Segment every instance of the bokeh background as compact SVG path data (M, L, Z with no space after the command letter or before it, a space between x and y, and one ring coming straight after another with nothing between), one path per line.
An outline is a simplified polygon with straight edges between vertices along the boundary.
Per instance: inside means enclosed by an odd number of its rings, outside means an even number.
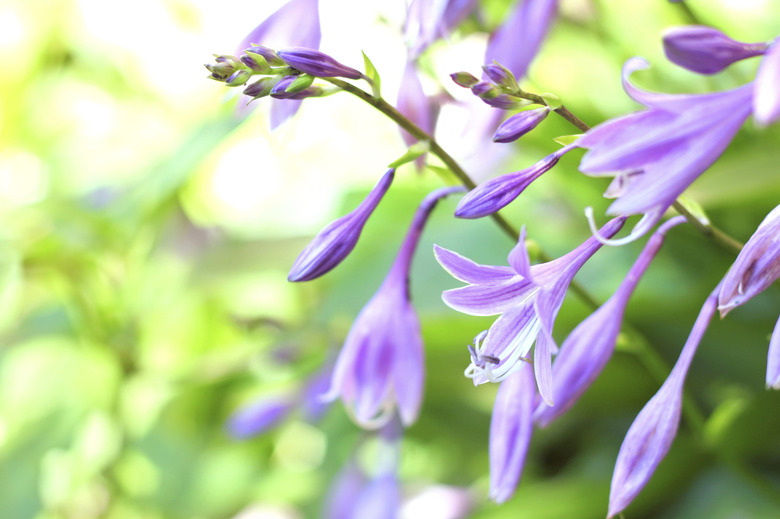
M319 517L333 479L351 458L370 474L379 455L376 440L359 431L337 401L317 421L297 408L262 435L238 440L225 428L231 414L255 402L296 398L305 382L332 362L355 316L382 281L418 202L443 179L404 165L353 254L334 272L310 284L287 284L285 274L301 249L326 223L352 209L405 147L393 123L347 94L305 101L298 115L273 133L267 127L268 100L258 101L250 117L236 117L237 92L205 78L212 53L232 53L242 37L283 3L279 1L136 0L13 0L0 5L0 287L0 515L7 519L171 518L289 519ZM630 304L626 318L656 353L648 356L625 338L601 378L571 412L534 438L521 484L514 498L500 507L487 501L487 437L495 386L474 387L462 374L468 359L465 345L492 321L453 313L440 300L441 291L459 285L437 265L430 252L434 242L486 264L503 264L512 244L492 221L456 221L454 197L437 206L422 240L413 269L412 294L422 322L428 374L421 418L404 435L400 463L405 518L599 518L605 515L612 468L626 428L669 371L705 298L735 258L689 228L675 228ZM686 388L698 420L684 419L672 450L646 489L626 513L625 518L773 518L780 509L780 395L764 390L766 346L780 306L780 294L774 287L722 321L714 320L691 369ZM734 87L753 78L755 59L712 78L697 77L665 62L659 41L663 28L699 19L745 41L766 41L780 34L780 3L769 0L688 1L686 9L665 1L561 0L561 14L525 82L531 91L552 91L591 125L638 108L620 89L619 67L629 56L642 55L654 66L635 78L643 86L669 92L704 92ZM482 0L479 9L448 40L436 43L421 60L427 94L448 93L438 136L478 180L526 167L558 147L551 138L574 132L553 116L518 144L488 144L469 137L463 94L446 76L457 69L478 73L488 33L502 21L512 3L502 0ZM750 120L721 159L686 194L704 207L712 221L743 242L779 200L780 128L757 129ZM324 51L359 68L363 49L381 72L385 96L393 101L405 59L403 36L404 1L320 0ZM603 216L605 183L577 173L578 151L537 182L504 213L552 256L567 252L589 235L581 210L591 204ZM606 301L641 248L641 243L599 252L576 279L599 300ZM561 341L592 309L570 294L555 325L555 337Z

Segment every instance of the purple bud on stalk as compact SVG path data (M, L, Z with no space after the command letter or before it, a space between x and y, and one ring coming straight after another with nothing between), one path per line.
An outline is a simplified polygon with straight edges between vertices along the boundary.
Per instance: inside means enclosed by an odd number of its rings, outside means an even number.
M242 55L240 59L242 63L248 67L255 72L261 74L265 74L271 72L271 67L262 55L253 53Z
M269 95L278 80L278 77L267 76L261 78L257 81L249 85L244 89L243 94L254 98L261 98Z
M238 70L229 76L225 81L226 86L233 87L241 86L245 84L251 77L252 73L247 70L243 69L242 70Z
M241 409L230 417L227 428L231 436L242 439L261 434L279 423L289 414L292 409L292 405L288 398L265 398L253 403L250 405Z
M286 65L284 61L279 57L275 51L267 47L261 45L257 45L244 50L251 59L259 61L261 57L268 65L277 67Z
M490 79L492 81L499 86L510 90L511 92L520 89L512 72L498 63L495 63L490 65L485 65L482 67L484 72Z
M348 214L336 220L323 229L298 256L288 276L288 281L307 281L320 277L334 268L347 257L357 243L365 223L379 203L393 181L395 170L390 168L383 176L369 194L358 207Z
M297 75L287 75L289 76L284 76L281 80L277 81L270 93L271 97L279 99L285 99L291 96L292 94L287 92L287 90L298 77Z
M288 66L316 77L343 77L351 79L361 79L362 73L357 70L340 63L333 58L326 54L317 50L303 47L295 47L286 49L277 52L277 54Z
M499 126L493 137L493 141L499 143L504 143L513 142L535 128L538 124L546 118L550 111L549 107L545 106L537 109L529 110L518 113L510 117Z
M457 72L455 73L451 73L450 76L455 83L461 87L470 88L479 82L479 79L467 72Z
M767 48L765 43L749 44L735 41L716 29L704 26L685 26L668 29L664 34L663 41L665 54L670 61L690 71L709 75L718 73L736 61L764 54Z

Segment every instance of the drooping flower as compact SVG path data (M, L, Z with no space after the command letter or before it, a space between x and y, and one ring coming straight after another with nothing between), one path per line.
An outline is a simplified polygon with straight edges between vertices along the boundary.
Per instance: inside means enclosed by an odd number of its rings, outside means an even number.
M625 218L615 218L599 231L599 239L592 236L571 252L547 263L531 266L525 244L525 228L521 232L519 241L508 257L509 267L481 265L444 248L434 246L437 261L454 277L470 285L446 291L442 294L443 301L452 308L466 314L482 316L501 314L486 333L478 336L471 351L471 362L465 373L476 385L488 382L499 382L519 367L518 363L524 360L535 342L534 369L541 396L552 406L550 375L551 354L556 350L551 334L554 321L569 285L580 268L602 245L601 241L610 238L621 229Z
M683 386L688 369L698 346L715 311L717 302L717 288L705 302L674 368L662 386L641 411L629 429L619 452L611 484L608 517L614 517L627 507L645 486L662 460L667 454L676 434L681 414Z
M423 346L418 318L410 300L408 284L411 261L425 223L432 209L441 198L457 191L462 191L463 187L449 187L434 191L425 198L419 207L394 263L380 288L355 320L337 360L330 389L324 399L334 399L340 395L351 415L359 425L370 428L382 425L393 416L393 411L397 406L401 421L406 427L415 421L421 405L424 376Z
M339 62L332 57L316 49L301 47L293 47L277 51L277 55L289 66L297 70L315 77L344 77L350 79L359 79L363 76L361 72L353 68L347 66Z
M557 12L557 0L518 0L511 15L491 37L488 44L485 57L485 63L499 62L505 66L518 78L524 77L532 60L536 56Z
M291 46L299 46L314 49L319 49L321 37L318 0L290 0L272 14L246 36L237 47L236 54L240 55L253 44L261 44L276 48ZM274 129L297 112L301 101L286 100L282 102L272 102L270 117L271 129Z
M510 117L503 122L496 131L493 137L493 141L499 143L506 143L515 141L533 129L546 118L550 111L549 106L539 108L520 112Z
M776 39L770 46L761 62L754 82L755 86L753 101L754 120L760 125L766 126L776 121L780 115L780 90L776 87L780 82L780 45Z
M640 91L627 80L633 71L648 67L641 58L631 58L623 67L623 87L632 99L647 106L646 110L610 120L589 131L574 144L588 150L580 165L580 170L589 176L615 176L606 195L616 199L607 210L608 214L617 215L645 214L644 218L635 228L629 240L640 236L658 222L666 210L687 187L721 155L751 111L752 85L746 85L729 91L697 95L671 95Z
M300 254L293 265L288 276L288 281L307 281L320 277L334 268L345 259L354 248L365 224L389 188L393 180L395 169L389 169L359 206L348 214L332 222L321 231Z
M718 308L722 318L732 309L743 304L775 282L780 276L780 206L777 206L766 216L740 252L737 258L723 280L718 299Z
M513 201L535 180L555 166L563 155L572 150L575 146L567 146L549 155L528 168L520 171L503 175L487 181L477 186L464 196L459 203L455 213L456 217L473 219L490 215L498 211Z
M549 406L541 402L534 413L534 422L541 427L545 427L568 410L580 397L600 374L613 353L627 303L638 283L663 243L666 232L672 227L686 221L683 216L678 216L667 221L654 233L618 288L608 301L575 328L562 344L552 366L553 393L555 400L555 406Z
M735 62L752 57L762 55L767 49L767 43L757 43L751 44L735 41L716 29L705 26L692 25L670 28L665 31L663 37L663 44L666 57L672 62L686 69L702 74L716 74Z
M536 393L533 373L529 366L522 366L500 384L496 397L491 419L489 450L490 466L490 497L498 503L503 503L513 494L520 478L533 431L533 422L532 417Z

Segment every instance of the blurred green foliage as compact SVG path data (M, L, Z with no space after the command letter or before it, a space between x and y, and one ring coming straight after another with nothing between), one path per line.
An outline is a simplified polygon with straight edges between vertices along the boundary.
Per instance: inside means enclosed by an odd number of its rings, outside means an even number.
M124 3L65 0L26 0L0 5L0 56L7 69L0 77L0 484L0 517L12 519L229 518L318 517L329 483L359 444L364 465L371 465L371 448L337 403L319 424L309 424L296 412L274 431L240 442L225 433L225 421L237 408L265 395L289 394L335 355L355 315L381 283L418 201L441 181L434 175L416 176L407 165L369 223L355 252L334 273L306 285L286 284L286 271L309 238L328 221L354 207L390 161L404 153L393 125L346 95L306 102L298 117L273 134L266 129L267 99L242 121L220 85L206 81L201 64L214 52L224 52L275 7L173 0ZM467 358L465 346L491 320L460 315L442 305L440 292L456 285L428 253L434 242L485 263L502 264L512 244L491 221L454 221L452 199L436 209L414 262L412 290L427 347L426 397L419 422L404 434L401 474L407 498L436 483L472 489L474 518L603 518L614 460L628 425L663 380L626 344L579 405L534 440L517 496L501 507L487 502L487 439L494 387L474 388L462 374ZM689 397L703 413L701 424L684 423L669 455L626 518L771 518L780 510L780 396L763 390L766 348L780 299L774 289L710 327L687 382ZM715 78L699 78L664 61L658 36L664 27L693 21L681 6L664 1L562 0L562 15L529 74L528 90L555 92L584 120L593 124L637 108L620 90L619 67L628 56L643 55L654 65L636 81L667 93L730 88L753 77L755 62L742 63ZM691 229L675 229L630 304L626 319L643 334L667 367L674 362L703 300L735 258ZM758 131L748 122L720 161L688 191L717 225L744 241L780 197L778 127ZM579 156L570 156L504 212L552 256L571 249L589 234L581 210L586 204L604 210L603 183L576 173ZM780 33L780 5L770 1L692 1L686 3L698 19L748 41L768 40ZM573 131L553 117L517 145L490 145L483 154L511 150L490 175L521 168L556 148L553 138ZM577 279L602 302L611 294L642 246L602 250ZM436 44L425 59L431 74L452 49L499 23L510 5L505 0L483 0L481 17L469 19L451 41ZM571 295L558 318L554 335L560 339L592 310ZM385 97L393 88L391 65L404 51L392 58L368 51L382 76ZM324 35L329 38L327 10L356 8L357 2L322 0ZM224 11L245 13L250 26L230 30ZM361 21L392 30L395 20L370 14ZM459 68L477 72L480 61L458 63Z

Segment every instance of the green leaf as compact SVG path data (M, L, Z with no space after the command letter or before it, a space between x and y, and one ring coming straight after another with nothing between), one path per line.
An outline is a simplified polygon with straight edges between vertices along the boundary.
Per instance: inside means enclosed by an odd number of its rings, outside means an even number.
M388 167L393 168L397 168L402 165L413 161L429 151L430 147L428 141L421 141L414 144L408 148L404 155L391 163L390 163Z
M560 98L556 94L546 92L540 95L545 101L548 106L553 110L556 110L562 106L562 102Z
M573 134L571 135L566 135L557 137L553 139L555 142L564 146L570 145L580 138L584 134Z
M375 98L381 97L381 79L378 72L370 60L364 52L362 52L364 60L365 73L371 85L372 91Z
M676 199L680 204L700 222L705 225L709 225L710 221L707 216L702 206L698 204L698 202L684 196L680 196Z

